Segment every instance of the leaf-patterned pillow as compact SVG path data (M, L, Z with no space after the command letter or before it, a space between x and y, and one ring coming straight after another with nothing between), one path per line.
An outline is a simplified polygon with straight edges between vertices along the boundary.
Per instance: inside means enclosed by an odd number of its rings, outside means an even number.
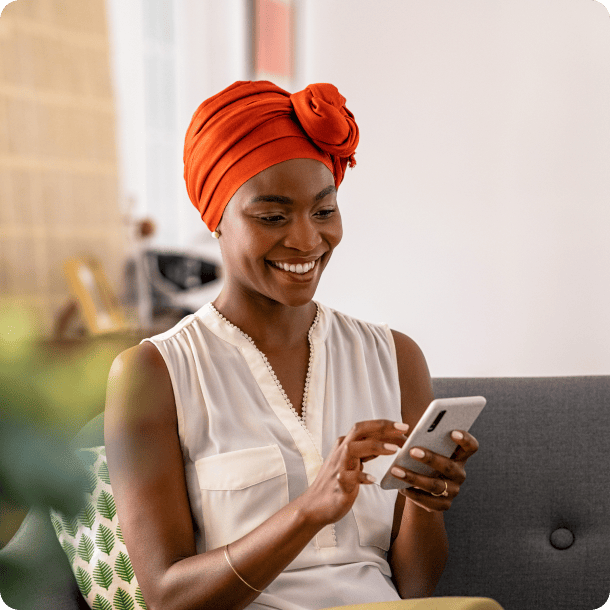
M122 537L109 477L104 445L92 448L80 449L76 452L88 469L89 477L89 488L87 492L87 503L75 519L70 519L51 508L50 514L54 529L61 545L69 560L80 590L93 610L146 610L146 605L136 578Z

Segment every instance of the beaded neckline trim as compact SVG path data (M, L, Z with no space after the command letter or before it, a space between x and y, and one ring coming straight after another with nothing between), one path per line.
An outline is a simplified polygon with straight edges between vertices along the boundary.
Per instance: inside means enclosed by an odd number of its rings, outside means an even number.
M235 329L255 348L262 358L267 368L286 403L290 409L308 433L310 432L306 424L306 407L309 389L312 365L314 357L314 346L312 340L312 334L318 323L320 316L320 308L316 302L316 315L313 322L308 331L308 340L310 352L303 396L301 415L297 412L282 386L266 356L256 345L250 336L228 320L210 302L209 305L212 311L225 323L230 327Z

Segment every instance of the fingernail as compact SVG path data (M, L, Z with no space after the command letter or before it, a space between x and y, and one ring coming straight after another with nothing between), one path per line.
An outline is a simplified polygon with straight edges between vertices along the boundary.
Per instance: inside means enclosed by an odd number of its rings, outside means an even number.
M394 422L394 427L399 430L403 431L407 431L409 429L409 425L401 422L396 422L395 424Z
M406 474L406 472L405 472L400 469L396 467L392 467L390 471L392 475L393 475L399 478L404 478Z
M394 452L398 451L399 449L399 447L397 445L388 443L384 443L384 449Z
M422 458L425 456L425 452L421 449L419 448L415 448L410 451L410 453L411 455L416 458Z
M372 483L376 482L376 478L372 475L367 473L366 475L366 479L370 482Z
M455 440L458 441L463 439L464 437L463 433L462 433L458 431L454 431L451 433L451 437Z

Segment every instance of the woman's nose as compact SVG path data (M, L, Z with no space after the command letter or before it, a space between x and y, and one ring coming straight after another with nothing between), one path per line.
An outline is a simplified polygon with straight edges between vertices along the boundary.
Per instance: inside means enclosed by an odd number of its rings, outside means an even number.
M322 241L319 229L316 225L314 220L310 218L297 218L289 224L287 234L284 241L284 245L289 248L295 249L304 252L309 252L314 250Z

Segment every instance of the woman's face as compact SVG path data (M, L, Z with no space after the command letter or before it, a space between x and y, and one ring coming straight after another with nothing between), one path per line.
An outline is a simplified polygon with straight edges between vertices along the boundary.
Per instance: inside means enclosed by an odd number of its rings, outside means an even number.
M247 181L239 188L226 207L218 228L221 234L220 242L225 274L225 288L234 294L236 290L247 296L262 296L289 306L300 306L309 302L313 297L322 273L342 236L342 227L332 172L322 162L311 159L293 159L269 167Z

